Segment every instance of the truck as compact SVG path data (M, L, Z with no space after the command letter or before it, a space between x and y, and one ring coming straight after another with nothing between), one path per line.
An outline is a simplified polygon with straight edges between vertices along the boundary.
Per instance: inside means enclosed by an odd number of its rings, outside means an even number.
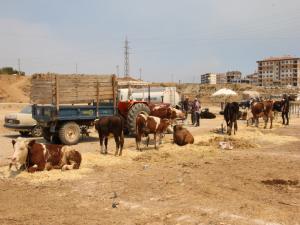
M73 145L78 143L82 134L87 134L89 128L93 126L95 120L104 116L119 115L123 117L125 122L125 132L134 136L135 130L136 116L141 113L150 114L149 101L118 101L118 82L115 75L64 75L47 73L49 74L33 74L31 81L31 92L32 116L43 129L43 138L49 142L62 143L68 145ZM122 86L126 85L123 82Z

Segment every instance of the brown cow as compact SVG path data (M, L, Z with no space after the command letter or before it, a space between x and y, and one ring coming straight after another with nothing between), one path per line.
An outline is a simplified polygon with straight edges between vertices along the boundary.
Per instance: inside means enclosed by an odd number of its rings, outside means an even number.
M263 117L263 118L265 122L264 130L267 126L268 121L270 118L270 129L272 129L273 115L273 103L275 103L271 100L267 100L269 101L257 102L255 102L252 104L251 111L253 115L253 119L255 122L256 123L256 127L258 127L258 121L259 117Z
M107 154L108 135L113 134L115 140L116 146L115 156L119 155L121 157L124 143L124 133L123 131L124 127L124 123L123 119L119 116L106 116L101 118L95 122L95 128L98 132L100 141L101 153L103 154ZM104 141L105 147L105 149L103 145L103 141Z
M41 171L45 169L50 170L54 168L55 169L69 170L70 169L78 169L81 163L81 154L69 146L58 145L37 143L35 140L31 140L23 139L18 138L17 140L12 140L14 151L13 155L12 160L9 166L10 170L13 164L18 170L18 165L20 165L19 169L20 168L25 166L29 172Z
M175 125L173 128L173 139L174 143L180 146L183 146L189 144L193 144L194 142L194 138L190 132L185 128L184 129L182 125Z
M161 104L157 105L152 104L154 105L150 105L150 115L158 117L162 119L169 119L171 122L171 124L175 123L177 119L182 120L186 119L185 118L185 114L180 110L172 107L168 104Z
M159 144L160 144L164 133L167 129L171 122L167 119L160 119L159 117L151 116L147 116L143 114L139 114L136 119L136 146L137 150L141 150L140 145L142 138L143 137L147 137L147 141L146 144L148 148L149 142L149 134L153 134L154 135L155 149L157 149L157 135L159 135Z

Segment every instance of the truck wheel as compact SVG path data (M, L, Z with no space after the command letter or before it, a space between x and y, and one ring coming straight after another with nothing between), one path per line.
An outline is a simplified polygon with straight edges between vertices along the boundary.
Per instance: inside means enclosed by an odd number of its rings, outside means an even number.
M34 137L41 137L43 134L43 128L41 126L37 125L31 130L31 135Z
M80 128L78 124L74 122L68 122L70 123L65 123L59 130L59 138L62 143L68 145L73 145L78 143L80 136Z
M130 135L132 135L132 136L136 134L136 117L141 113L146 114L144 115L148 115L150 114L150 110L148 106L146 104L142 103L135 103L130 109L128 113L127 121L127 125Z
M42 134L44 139L48 142L51 142L51 137L50 128L43 128L43 134Z

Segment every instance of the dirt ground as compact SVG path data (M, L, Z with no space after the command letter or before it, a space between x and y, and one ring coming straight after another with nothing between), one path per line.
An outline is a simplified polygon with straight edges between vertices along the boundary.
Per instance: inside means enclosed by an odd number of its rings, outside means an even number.
M25 172L8 171L7 163L12 152L11 139L16 138L18 133L2 129L0 135L0 213L0 224L134 224L138 225L147 224L178 224L257 225L300 224L300 118L292 118L290 126L284 127L277 120L272 130L252 127L247 128L244 121L239 121L239 129L237 135L230 137L212 132L221 126L222 117L212 120L202 120L200 129L186 125L195 137L195 144L181 147L171 144L172 135L167 135L159 150L154 150L152 146L142 152L135 151L135 140L126 137L123 157L115 157L113 139L109 140L109 155L99 154L99 145L96 132L74 147L82 153L83 161L80 170L62 172L57 170L32 174ZM220 141L232 141L234 150L221 150L218 145ZM15 109L1 107L0 116Z

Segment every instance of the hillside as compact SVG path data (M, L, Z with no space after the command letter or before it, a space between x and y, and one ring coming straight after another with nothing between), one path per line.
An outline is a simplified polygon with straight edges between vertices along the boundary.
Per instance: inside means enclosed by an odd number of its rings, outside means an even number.
M202 102L219 102L220 99L212 98L211 99L211 95L216 91L222 88L229 88L237 92L238 96L234 100L241 100L242 92L246 90L252 90L257 91L263 96L267 97L271 96L276 96L280 95L284 93L293 94L297 94L299 91L299 89L289 88L281 88L277 87L267 88L252 86L248 84L226 84L210 85L206 85L191 83L176 84L174 83L152 83L161 86L177 86L177 90L182 94L191 98L200 97ZM5 75L0 75L0 103L10 102L25 103L30 101L30 84L31 76Z
M0 102L17 102L21 103L30 101L29 97L30 95L30 77L28 76L8 75L0 75Z

